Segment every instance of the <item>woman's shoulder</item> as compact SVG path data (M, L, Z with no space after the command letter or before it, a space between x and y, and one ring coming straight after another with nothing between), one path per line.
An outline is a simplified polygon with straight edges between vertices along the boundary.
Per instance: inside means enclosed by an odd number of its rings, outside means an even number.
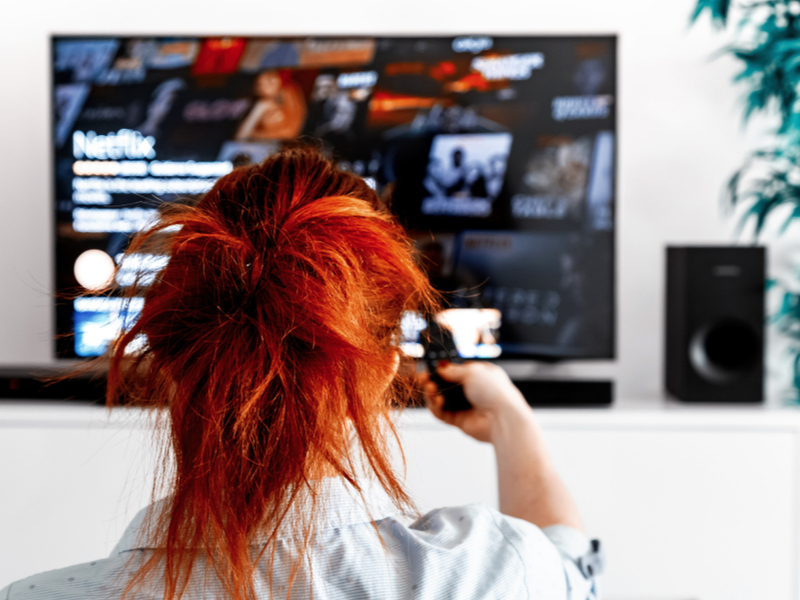
M565 525L553 525L541 528L525 520L503 514L491 507L479 504L433 509L410 524L406 530L410 533L404 543L411 553L447 562L447 555L458 555L458 563L470 572L508 583L513 580L524 581L526 589L535 589L537 598L564 598L562 587L565 581L572 598L596 598L595 577L602 572L605 560L598 540L589 540L583 532Z
M554 546L541 529L531 523L502 514L498 510L482 504L463 505L438 508L417 516L397 515L377 521L385 537L402 539L405 545L416 544L426 552L436 549L468 554L474 552L480 555L481 549L492 548L501 552L503 548L512 553L529 555L533 552L557 556Z
M546 539L541 529L530 522L503 514L496 509L483 504L474 503L465 505L437 508L426 513L412 522L408 527L422 532L433 533L447 529L460 530L466 533L480 534L485 531L505 537L530 537L540 539Z
M8 585L0 590L0 600L51 600L55 598L59 600L76 600L105 599L119 596L124 588L124 583L118 590L114 589L122 578L116 577L127 566L128 556L112 556L111 558L98 560L39 573L19 580Z
M562 559L558 550L542 531L533 524L504 515L495 509L480 503L434 509L405 525L399 518L389 518L378 523L388 551L398 555L412 570L413 579L429 589L458 591L447 596L462 598L507 598L511 597L566 598L565 581Z

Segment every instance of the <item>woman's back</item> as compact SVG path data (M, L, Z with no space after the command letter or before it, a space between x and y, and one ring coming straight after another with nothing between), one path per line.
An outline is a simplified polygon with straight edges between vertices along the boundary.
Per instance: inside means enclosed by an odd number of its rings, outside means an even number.
M391 499L376 485L365 489L370 511L366 510L361 498L339 478L330 478L323 483L328 497L324 515L309 552L312 570L299 573L289 590L290 573L297 554L293 532L289 530L279 533L273 564L268 556L257 558L267 537L253 539L250 552L257 565L253 576L256 599L283 598L305 599L313 597L317 600L388 600L457 598L465 600L523 598L541 600L567 597L561 555L543 533L528 522L508 517L479 504L435 510L413 521L399 514ZM40 574L13 584L0 597L4 600L96 600L120 597L128 580L154 553L154 548L141 548L138 542L146 511L142 511L133 521L108 559ZM215 574L204 558L198 561L186 590L186 600L228 597ZM142 587L137 598L161 598L163 591L156 578L150 587ZM272 596L267 589L268 572L272 580Z
M462 413L446 413L436 385L397 365L406 359L399 350L401 316L410 311L430 314L437 309L437 294L416 264L412 243L362 178L342 171L314 150L293 148L224 176L194 205L165 206L160 221L133 241L126 254L162 254L170 259L154 279L146 273L127 293L145 296L141 315L110 349L108 404L135 402L158 409L164 461L155 490L166 498L152 505L129 530L110 559L23 580L5 589L8 599L151 598L329 598L586 598L593 595L593 573L580 562L592 553L571 498L551 465L533 414L500 368L478 363L440 368L443 378L461 385L474 408ZM497 455L501 513L478 505L437 510L419 519L393 460L393 412L419 396L420 385L433 413L477 439L494 444Z

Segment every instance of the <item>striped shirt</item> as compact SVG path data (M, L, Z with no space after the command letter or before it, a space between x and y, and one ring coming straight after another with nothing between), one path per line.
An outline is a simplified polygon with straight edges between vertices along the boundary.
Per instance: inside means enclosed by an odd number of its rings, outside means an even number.
M597 596L594 578L581 565L581 559L591 553L590 541L579 531L559 524L543 530L528 522L502 514L481 504L437 509L412 522L399 513L380 486L366 487L366 506L339 478L329 480L323 526L318 529L312 549L310 576L301 571L292 587L291 600L313 598L320 600L469 600L473 599L594 600ZM135 517L108 558L35 575L11 584L0 590L0 600L106 600L120 597L130 576L154 550L137 542L145 518L146 508ZM254 581L258 599L286 599L286 583L293 556L291 535L279 534L272 571L271 591L266 579L267 556L261 561ZM192 579L184 599L223 600L223 587L201 560L194 568ZM136 595L136 600L161 598L157 588ZM254 540L254 553L262 549L264 540ZM378 539L375 524L384 544Z

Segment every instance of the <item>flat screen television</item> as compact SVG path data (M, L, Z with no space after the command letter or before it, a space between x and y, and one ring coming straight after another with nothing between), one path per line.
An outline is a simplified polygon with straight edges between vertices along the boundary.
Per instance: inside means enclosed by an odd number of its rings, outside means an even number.
M467 358L605 359L614 357L614 255L616 148L616 38L612 36L517 36L466 35L441 37L181 37L56 36L52 39L54 187L57 356L67 358L98 356L142 304L99 292L111 276L124 288L140 270L156 272L168 258L142 255L118 264L131 235L158 216L159 205L202 194L220 177L239 165L261 161L293 138L314 138L341 166L363 177L383 195L391 191L393 209L415 242L433 284L444 292L449 308L442 318L454 333L461 355ZM404 350L419 355L418 335L426 321L410 313L403 321Z

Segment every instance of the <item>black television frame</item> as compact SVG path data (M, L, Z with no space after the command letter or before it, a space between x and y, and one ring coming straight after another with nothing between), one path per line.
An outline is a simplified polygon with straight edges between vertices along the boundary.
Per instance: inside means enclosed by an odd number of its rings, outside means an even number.
M53 342L54 356L59 363L78 362L92 359L76 356L72 347L73 327L68 331L62 331L59 326L58 303L64 301L57 286L58 220L55 216L56 207L56 176L57 150L54 142L55 130L55 72L56 42L61 39L87 40L117 38L139 38L146 39L179 38L217 39L224 38L250 38L298 40L302 39L339 40L373 38L412 39L453 39L462 37L522 38L567 41L584 41L601 40L610 42L613 84L613 101L610 108L614 134L612 176L612 191L610 245L609 299L610 303L609 344L610 353L601 355L560 355L529 353L517 353L486 360L503 363L507 362L531 360L548 363L572 361L616 360L618 343L617 238L619 197L618 192L619 154L618 114L619 94L618 35L614 33L585 35L581 34L556 35L552 34L467 32L429 35L401 34L373 34L355 33L349 34L301 33L272 35L263 33L253 34L166 34L117 33L99 34L52 33L49 38L51 59L49 72L50 82L50 163L52 171L49 180L53 214L53 238L51 280L54 284L53 322L55 333Z

